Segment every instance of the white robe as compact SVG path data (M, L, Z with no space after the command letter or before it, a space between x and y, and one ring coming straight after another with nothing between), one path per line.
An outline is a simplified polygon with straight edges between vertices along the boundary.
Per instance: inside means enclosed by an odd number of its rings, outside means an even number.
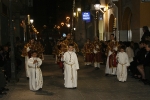
M106 66L105 70L105 74L117 75L116 74L116 72L117 68L110 68L109 65L109 57L113 52L109 50L107 58ZM119 49L116 47L114 47L114 50L117 51Z
M94 54L95 54L99 51L95 50L101 48L97 45L96 44L96 48L93 49ZM100 68L100 63L98 62L94 62L94 67L96 67Z
M29 69L28 64L29 56L25 56L25 67L26 73L26 77L29 77ZM30 48L28 46L26 50L28 53L30 50Z
M42 60L39 58L35 58L31 57L28 61L29 73L29 86L30 90L35 91L40 90L38 89L42 88L43 84L43 80L42 73L40 67L42 63ZM37 60L39 62L34 64L33 64L34 60Z
M64 82L65 80L64 84L66 88L72 88L77 87L77 71L79 68L79 66L77 56L75 52L65 52L63 57L62 60L63 62L64 60Z
M130 64L129 62L127 53L123 52L119 52L116 57L117 57L118 62L117 69L117 76L118 80L123 82L127 80L127 66L131 65Z
M131 63L133 61L134 53L132 48L131 47L127 47L126 50L127 56L128 54L129 62Z

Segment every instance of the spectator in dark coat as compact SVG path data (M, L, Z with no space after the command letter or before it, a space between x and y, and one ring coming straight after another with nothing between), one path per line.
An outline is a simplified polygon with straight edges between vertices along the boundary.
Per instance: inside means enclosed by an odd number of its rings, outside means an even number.
M149 36L150 38L150 32L147 26L143 26L143 31L144 33L141 39L141 41L145 41L148 40Z

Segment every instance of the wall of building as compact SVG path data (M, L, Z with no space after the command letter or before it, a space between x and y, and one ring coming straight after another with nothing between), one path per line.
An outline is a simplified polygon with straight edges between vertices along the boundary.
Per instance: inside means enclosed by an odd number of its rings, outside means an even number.
M139 42L140 40L140 27L139 29L140 25L140 0L120 0L121 3L120 4L119 8L120 12L119 10L120 14L119 12L120 30L119 28L120 34L120 38L121 38L120 40L128 41L132 41ZM127 12L125 12L128 7L131 11L131 12L128 11L127 13L132 13L131 14L131 19L127 17L129 17L130 14L126 14L126 13ZM129 15L127 16L125 15Z
M141 1L140 6L140 38L143 34L142 27L144 26L148 26L150 30L150 9L149 11L150 7L150 2L144 2L142 3Z
M102 0L103 2L102 1L102 6L104 6L106 11L105 12L103 15L104 20L103 18L104 22L104 35L103 33L104 38L103 36L104 40L109 40L110 38L110 34L112 34L113 33L112 28L113 30L114 20L116 17L116 32L114 34L116 35L116 39L119 40L118 27L118 7L111 1L113 0ZM109 2L112 6L113 7L108 9L108 6ZM113 16L114 17L113 21L109 18L112 18L109 16Z
M145 3L140 3L140 27L147 26L149 26L150 28L150 2L143 2Z
M141 37L143 34L142 27L145 26L149 26L150 28L150 14L148 9L150 9L150 2L146 2L142 3L141 0L120 0L121 4L120 2L119 10L120 9L122 13L119 14L120 22L121 26L120 29L120 35L122 38L121 40L133 41L138 42L140 41ZM130 21L126 19L130 16L123 16L125 15L125 11L128 7L131 11L131 17ZM126 28L124 27L125 25L123 24L128 24L128 26L131 26ZM130 22L128 23L123 23L124 19L125 17L126 22ZM128 37L126 39L124 38L127 33Z
M14 34L13 32L14 36L15 37L13 38L18 37L22 36L20 34L20 22L21 22L20 18L20 14L21 10L25 7L23 6L27 6L27 0L19 0L19 1L14 3L14 1L12 0L12 8L13 9L9 10L9 1L7 0L0 0L0 45L4 45L8 42L10 41L9 36L10 36L9 27L9 11L12 11L13 29L15 26Z
M0 45L3 45L7 43L8 41L9 43L9 36L8 32L9 34L9 29L8 24L9 26L8 22L9 18L8 17L8 11L7 13L8 8L5 1L4 4L1 0L0 5Z

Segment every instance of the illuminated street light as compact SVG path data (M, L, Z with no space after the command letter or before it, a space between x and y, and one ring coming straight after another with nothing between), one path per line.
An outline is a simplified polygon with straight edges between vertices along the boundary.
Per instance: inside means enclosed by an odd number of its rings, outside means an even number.
M69 23L70 17L66 17L66 22Z
M76 17L76 12L75 13L74 11L73 16Z
M57 29L60 29L60 26L57 26Z
M73 28L75 32L76 29L77 28Z
M80 12L81 12L81 8L77 8L77 11Z
M64 26L64 22L61 22L61 26Z
M70 24L66 24L68 28L68 32L69 32Z
M70 17L66 17L66 20L70 20Z
M70 28L70 24L67 24L67 27Z
M30 19L30 23L33 24L34 20L32 19Z
M97 0L94 5L95 10L100 10L101 6L100 2L98 1L100 0Z

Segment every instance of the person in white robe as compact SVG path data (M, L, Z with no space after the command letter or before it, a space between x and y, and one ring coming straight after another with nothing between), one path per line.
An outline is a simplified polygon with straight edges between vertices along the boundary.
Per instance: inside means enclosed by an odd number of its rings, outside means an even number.
M65 83L64 81L64 86L67 88L77 88L77 70L79 69L79 65L77 56L75 52L74 53L74 49L73 45L70 44L68 47L68 51L64 53L63 57L62 55L62 60L64 63L64 79Z
M110 41L108 44L108 48L106 49L108 49L107 56L106 66L105 71L105 76L112 75L116 75L117 68L117 64L116 66L110 66L110 64L109 57L114 53L118 51L118 47L119 43L116 41L115 40L114 34L111 34L110 37L111 40ZM116 57L116 56L115 55L115 57Z
M117 69L117 79L121 82L125 82L127 79L127 67L130 66L130 65L127 53L125 51L125 47L123 46L121 46L120 51L117 55L116 57L118 62Z
M41 59L37 57L37 53L38 52L34 51L33 50L31 58L28 60L29 74L29 87L31 91L36 91L42 89L43 83L43 78L42 73L40 67L42 63L42 60Z
M28 60L31 56L31 52L33 51L37 51L38 52L38 56L43 60L44 60L44 56L43 55L44 49L42 45L38 42L34 42L36 41L34 39L30 39L28 43L24 45L24 47L22 51L22 55L20 56L25 57L25 66L26 76L28 80L29 78L29 73Z
M129 59L130 64L133 60L134 54L133 50L130 46L129 44L126 49L126 52L129 58Z

